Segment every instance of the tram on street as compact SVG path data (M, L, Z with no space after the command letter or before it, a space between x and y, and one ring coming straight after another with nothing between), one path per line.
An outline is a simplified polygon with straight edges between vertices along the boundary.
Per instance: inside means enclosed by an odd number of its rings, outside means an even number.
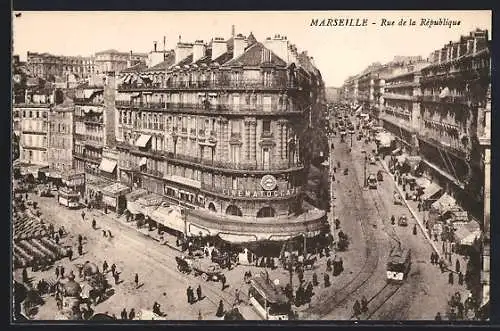
M411 250L399 247L392 247L387 264L387 282L401 283L406 279L411 267Z
M266 320L288 320L292 313L291 305L287 297L285 296L280 287L274 284L264 275L257 275L250 280L249 297L250 303L259 316Z
M58 190L58 203L69 208L78 208L80 205L80 193L76 191L63 187Z

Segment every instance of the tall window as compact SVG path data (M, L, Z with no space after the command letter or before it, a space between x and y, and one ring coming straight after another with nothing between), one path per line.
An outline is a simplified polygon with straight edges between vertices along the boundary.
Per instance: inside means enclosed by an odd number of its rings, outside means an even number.
M231 145L231 160L234 164L238 164L240 161L240 146L235 144L236 145Z
M272 109L272 100L270 96L264 96L263 99L263 110L266 111L270 112Z
M263 123L263 133L270 133L271 131L271 121L269 120L264 120Z
M269 170L270 166L270 152L269 148L265 147L267 148L263 148L262 152L262 156L263 168L265 170Z
M232 179L232 188L233 190L237 190L238 186L237 181L237 177L233 176Z

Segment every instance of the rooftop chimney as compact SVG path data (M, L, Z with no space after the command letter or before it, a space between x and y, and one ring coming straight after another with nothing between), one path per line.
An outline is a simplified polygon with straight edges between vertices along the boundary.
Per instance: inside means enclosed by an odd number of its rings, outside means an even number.
M288 63L290 59L289 60L288 51L288 47L289 43L286 37L287 36L281 36L277 34L272 39L268 37L265 41L264 45L268 48L279 57L283 60Z
M205 56L205 45L202 40L196 40L193 47L193 63L197 61Z
M179 42L176 47L175 50L175 63L177 63L189 56L192 53L193 49L193 44L183 43Z
M212 58L210 59L214 60L220 56L221 55L227 52L227 45L223 38L217 37L212 41Z
M231 37L232 36L234 39L235 35L235 25L232 25Z
M233 59L238 57L244 53L244 50L246 46L246 42L244 37L242 34L238 34L233 40L234 44L233 53Z
M157 41L154 41L154 52L158 51L157 50Z

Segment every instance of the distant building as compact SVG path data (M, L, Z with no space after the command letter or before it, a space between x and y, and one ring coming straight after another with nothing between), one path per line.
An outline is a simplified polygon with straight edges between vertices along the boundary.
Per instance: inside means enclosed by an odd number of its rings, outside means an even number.
M60 56L47 53L27 52L27 68L31 76L46 79L44 80L55 81L55 77L60 77L65 78L71 74L75 75L80 78L84 79L95 72L94 57L70 56Z
M68 102L52 107L48 114L48 123L49 127L48 142L48 161L50 169L61 172L67 172L73 168L73 125L74 127L73 118L74 106L71 101L66 101Z
M49 129L48 122L48 114L52 108L54 101L53 91L48 89L41 88L34 91L27 91L25 102L23 103L14 104L13 111L18 119L16 122L19 123L17 128L19 133L20 141L20 162L26 164L32 165L49 166L48 155L48 133Z
M148 59L148 54L142 53L134 53L131 51L130 53L124 52L120 52L113 49L101 51L95 53L95 64L97 73L106 73L111 72L118 73L123 70L127 68L135 65L141 63L145 63Z

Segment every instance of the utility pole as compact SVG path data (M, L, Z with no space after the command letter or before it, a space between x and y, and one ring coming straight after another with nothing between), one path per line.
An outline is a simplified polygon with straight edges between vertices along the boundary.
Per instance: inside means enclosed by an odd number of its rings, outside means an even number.
M367 177L366 179L367 175L366 172L367 156L365 151L364 162L364 187L368 186L367 185Z

